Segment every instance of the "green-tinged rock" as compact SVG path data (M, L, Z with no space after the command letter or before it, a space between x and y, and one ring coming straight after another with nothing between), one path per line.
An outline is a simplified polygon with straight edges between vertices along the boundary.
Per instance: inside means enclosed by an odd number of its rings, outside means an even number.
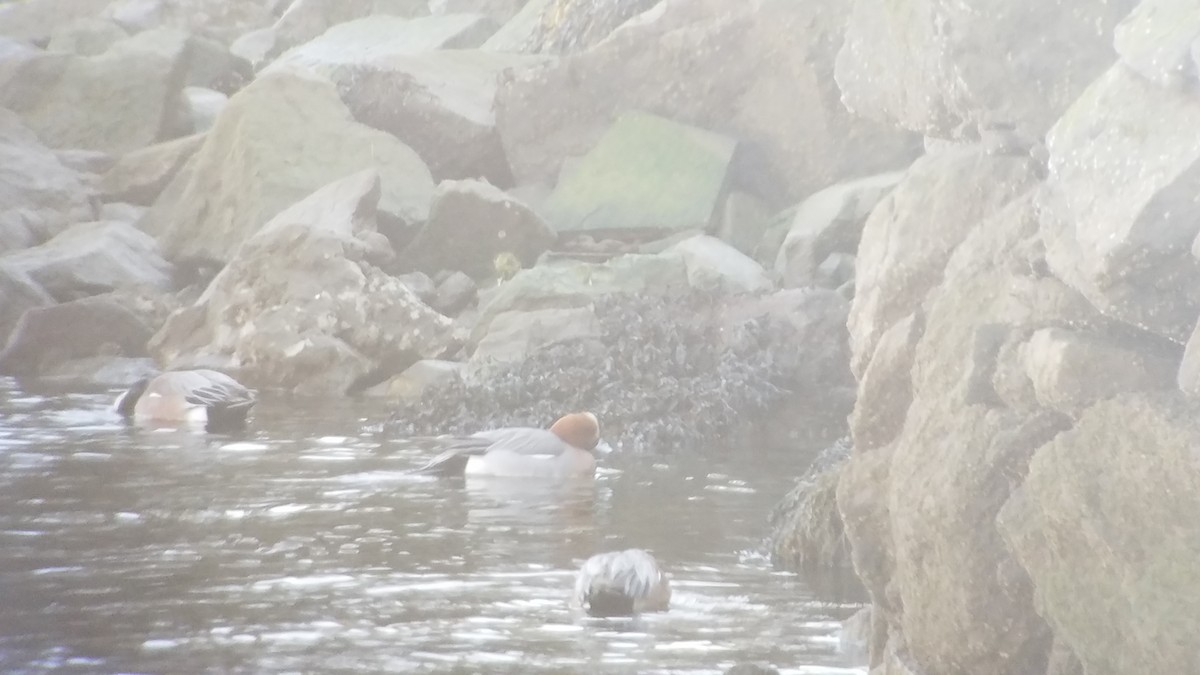
M733 139L643 112L629 112L618 119L590 152L563 172L557 187L544 205L546 219L560 232L651 231L672 231L707 228L720 199L736 144Z
M1200 673L1200 531L1200 410L1176 394L1131 394L1097 404L1084 413L1074 427L1040 448L1033 457L1024 486L1001 511L999 525L1017 558L1033 580L1037 608L1092 675L1123 675L1129 673Z
M276 74L260 77L230 100L200 149L168 185L140 225L160 240L169 256L202 256L226 261L239 245L276 214L329 182L370 167L379 170L382 188L378 211L388 220L408 224L425 221L434 185L428 170L414 151L393 136L356 122L328 80L289 74Z

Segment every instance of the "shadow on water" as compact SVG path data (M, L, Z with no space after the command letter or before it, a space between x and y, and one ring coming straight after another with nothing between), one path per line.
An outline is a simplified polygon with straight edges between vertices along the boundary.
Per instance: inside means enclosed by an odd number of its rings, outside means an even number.
M108 410L111 394L27 393L9 379L0 382L0 669L15 670L251 671L356 669L413 672L718 672L738 661L771 662L786 673L864 672L837 649L836 622L854 612L853 604L829 601L832 586L817 594L798 576L773 570L759 551L767 513L803 469L808 455L712 452L672 456L609 456L594 482L544 487L519 481L435 480L403 473L428 458L429 449L418 443L378 439L364 430L388 414L377 404L347 402L337 408L289 405L267 398L256 410L251 430L239 438L167 429L130 429ZM650 548L674 577L671 611L625 620L586 620L567 606L575 568L595 552L631 546Z

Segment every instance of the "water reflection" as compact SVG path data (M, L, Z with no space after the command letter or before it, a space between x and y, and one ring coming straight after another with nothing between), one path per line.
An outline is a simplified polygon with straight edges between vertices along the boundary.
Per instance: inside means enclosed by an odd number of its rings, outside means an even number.
M840 673L851 667L834 643L835 620L851 613L849 606L816 602L801 579L773 571L756 551L768 509L801 470L794 457L763 457L760 463L736 461L718 453L670 458L610 457L595 481L549 486L509 480L438 480L404 474L429 456L428 446L378 438L360 431L386 412L353 402L340 409L284 407L264 396L250 431L240 437L128 428L108 410L109 394L26 393L0 379L0 663L3 670L62 669L83 671L306 670L360 669L411 672L718 672L737 661L773 662L785 672ZM586 620L567 606L574 571L583 559L598 551L629 546L649 548L672 573L672 611L628 620Z

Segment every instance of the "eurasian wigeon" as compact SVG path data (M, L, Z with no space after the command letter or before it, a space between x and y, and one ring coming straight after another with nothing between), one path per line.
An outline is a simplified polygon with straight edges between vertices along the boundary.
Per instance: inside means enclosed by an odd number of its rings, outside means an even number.
M224 373L205 369L170 371L140 380L118 398L115 405L117 412L126 417L141 421L203 424L208 431L236 430L244 427L248 413L255 403L255 393Z
M585 610L589 615L598 617L627 616L643 612L667 611L671 595L669 579L652 555L641 548L595 554L583 564L577 575L573 600L573 604Z
M469 436L454 439L450 448L416 471L424 474L448 476L462 475L473 476L563 478L593 475L596 465L595 453L599 451L600 437L598 419L593 413L582 412L563 415L548 429L517 427L478 432Z

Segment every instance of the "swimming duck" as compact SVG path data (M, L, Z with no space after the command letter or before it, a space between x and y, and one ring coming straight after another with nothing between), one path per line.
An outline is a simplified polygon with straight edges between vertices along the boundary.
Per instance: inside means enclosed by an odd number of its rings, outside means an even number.
M628 549L594 555L583 564L576 577L573 604L583 608L589 615L598 617L625 616L651 611L667 611L671 595L668 576L663 572L655 558L643 549Z
M600 444L599 424L595 415L586 411L562 416L548 429L525 427L505 428L481 432L453 440L450 448L416 471L423 474L450 476L456 475L477 476L558 478L593 475L596 465L595 454Z
M234 430L244 427L248 413L255 403L255 393L224 373L205 369L170 371L140 380L118 398L115 405L117 412L126 417L144 421L203 423L208 432Z

